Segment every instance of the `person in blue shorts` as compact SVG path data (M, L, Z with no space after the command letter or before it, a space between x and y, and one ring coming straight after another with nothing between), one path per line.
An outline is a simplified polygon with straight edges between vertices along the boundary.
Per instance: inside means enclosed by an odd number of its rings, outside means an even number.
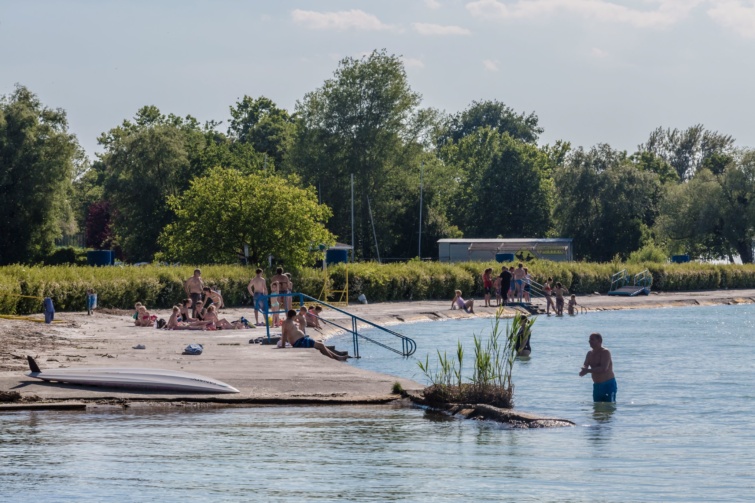
M589 337L589 344L592 350L587 353L584 363L580 372L580 377L589 373L592 377L593 383L593 400L596 402L616 402L617 384L613 370L611 353L608 349L602 346L603 339L600 333L592 333Z
M297 312L293 309L287 311L286 318L282 325L281 348L285 349L288 342L294 348L315 348L324 355L339 361L345 361L348 357L334 353L321 342L310 338L303 333L297 326Z

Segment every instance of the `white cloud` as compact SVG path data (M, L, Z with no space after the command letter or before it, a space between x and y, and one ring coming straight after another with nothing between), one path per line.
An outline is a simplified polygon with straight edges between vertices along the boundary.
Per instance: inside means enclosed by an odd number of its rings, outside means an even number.
M352 29L373 31L386 30L392 29L392 26L382 23L376 16L357 9L353 9L348 11L328 12L304 11L306 10L295 9L291 14L293 21L298 24L311 29L322 30L336 30L341 31Z
M590 52L591 56L597 59L604 59L608 57L609 55L610 54L606 51L599 48L593 47Z
M638 27L667 27L675 24L683 19L698 5L705 0L646 0L646 4L656 7L648 10L629 7L606 0L477 0L466 4L466 8L473 16L482 18L519 19L538 18L564 12L577 15L587 19L603 22L623 23Z
M499 64L498 60L493 60L487 59L482 62L482 63L484 67L487 71L495 72L499 71Z
M406 68L424 68L425 66L424 62L420 59L418 58L411 58L403 57L402 60Z
M430 9L433 10L439 9L441 6L440 2L437 0L424 0L425 6Z
M467 29L462 27L451 25L442 25L426 23L413 23L412 26L415 31L421 35L431 36L464 35L469 35L472 33Z
M742 36L748 38L755 38L755 1L723 0L712 0L712 6L707 12L711 19L725 28L732 30Z

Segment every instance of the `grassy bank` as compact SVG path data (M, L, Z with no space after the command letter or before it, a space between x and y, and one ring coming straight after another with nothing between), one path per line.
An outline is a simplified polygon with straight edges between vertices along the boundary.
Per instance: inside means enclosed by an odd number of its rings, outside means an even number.
M23 296L52 297L59 311L85 311L87 289L92 288L97 292L100 307L128 309L139 300L150 307L167 308L184 298L183 281L192 274L193 266L162 266L152 265L143 267L29 266L0 266L0 314L41 312L40 300ZM631 275L647 268L653 275L653 289L660 291L684 291L747 288L755 288L755 265L661 264L628 265L612 263L561 263L537 261L527 264L534 279L542 283L549 277L561 282L573 293L580 294L609 291L611 274L625 266ZM438 299L452 299L454 289L460 289L465 296L480 296L482 291L481 272L487 267L492 267L496 273L500 271L501 263L477 263L445 264L434 262L410 262L393 264L359 263L348 266L349 295L353 302L361 293L371 302ZM247 284L254 273L252 268L240 266L202 266L202 273L206 283L221 290L228 306L248 305ZM324 272L307 268L293 273L294 289L319 298L325 279ZM328 279L331 289L344 289L347 267L340 265L328 269Z

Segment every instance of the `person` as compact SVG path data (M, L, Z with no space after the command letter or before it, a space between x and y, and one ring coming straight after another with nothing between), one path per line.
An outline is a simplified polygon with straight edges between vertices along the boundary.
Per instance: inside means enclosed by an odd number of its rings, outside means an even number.
M181 320L183 322L191 322L198 321L191 317L190 307L191 309L193 302L190 298L186 298L179 307Z
M181 314L182 310L182 306L174 306L172 309L172 313L165 327L167 330L204 330L206 326L209 322L205 322L193 320L189 321L178 321L178 318Z
M551 284L553 280L551 277L548 277L546 282L543 287L543 290L546 301L546 315L551 315L549 314L552 307L555 313L555 307L553 303L552 294L552 288Z
M461 309L468 313L474 314L473 308L474 300L472 299L466 301L461 297L462 293L461 290L455 290L455 296L453 300L452 299L451 309Z
M315 306L309 306L306 316L307 326L319 330L322 329L319 322L319 318L315 310Z
M288 342L293 348L314 348L330 358L340 361L346 361L347 357L335 353L328 349L322 342L311 339L298 329L296 321L297 314L295 310L288 310L286 314L286 320L282 323L281 349L285 349Z
M516 280L514 277L514 273L515 269L512 265L509 269L509 273L511 274L511 278L509 290L509 297L511 302L514 302L515 298L516 288Z
M556 298L556 304L555 302L556 310L556 316L563 316L564 300L564 296L569 294L568 290L559 282L557 282L553 292Z
M576 298L574 294L572 294L568 303L567 310L568 314L572 316L576 315L576 311L577 303Z
M589 344L591 349L587 354L583 365L579 375L581 377L590 373L593 381L593 400L596 402L616 402L617 384L613 370L612 358L609 350L602 346L603 339L601 334L597 333L592 333L589 337Z
M294 290L293 284L290 273L287 272L283 274L287 279L287 289L285 293L288 294L285 299L286 310L291 309L293 298L291 295Z
M496 276L493 282L493 289L495 290L496 306L496 307L500 307L501 305L501 284L502 284L500 276Z
M524 269L525 276L524 277L524 296L525 302L530 303L531 299L530 295L531 289L531 284L532 278L529 272L527 266Z
M218 310L224 307L223 299L221 294L217 291L213 290L208 287L203 287L203 298L205 309L209 309L210 306L215 305Z
M197 268L194 271L193 276L186 280L184 287L188 297L192 299L192 307L196 314L196 309L193 308L200 299L201 301L204 284L201 275L201 270Z
M150 314L145 305L139 305L137 312L137 317L135 320L135 326L142 327L152 327L157 317Z
M289 289L288 284L289 279L283 272L283 268L279 266L276 270L276 274L270 280L278 283L278 292L282 295L286 294ZM286 297L281 297L279 301L281 305L285 306L289 305L287 303Z
M194 318L198 321L204 321L205 317L205 312L203 302L201 299L194 304Z
M504 266L499 276L501 283L501 291L503 302L504 307L508 301L509 295L510 287L512 280L512 276L507 267Z
M134 306L135 311L132 317L134 320L138 320L139 314L139 309L143 304L140 302L136 302Z
M315 311L315 315L317 318L319 324L320 320L324 324L326 323L324 319L322 317L322 313L323 309L320 305L316 305L314 311Z
M249 294L253 297L255 320L255 326L263 326L266 324L259 321L259 314L263 312L263 317L265 310L263 304L264 300L264 296L268 294L265 278L262 276L263 270L260 268L256 268L256 275L250 282L247 287Z
M213 324L218 329L237 329L244 328L240 324L234 325L229 322L224 318L220 320L217 315L217 309L216 305L210 305L207 310L204 321L209 322L208 327Z
M307 313L307 309L305 306L301 306L298 312L296 317L296 321L298 325L300 330L306 335L306 330L307 322L306 317Z
M531 344L530 346L531 333L530 328L534 320L530 321L527 315L521 315L520 320L521 324L518 330L515 349L517 352L517 356L521 356L523 357L530 356L531 352Z
M486 268L483 273L482 276L483 285L484 301L485 302L484 307L492 307L490 303L491 296L492 290L493 285L491 276L492 272L492 268Z
M520 304L522 300L523 291L524 287L524 281L526 274L523 268L523 265L520 261L517 268L513 272L513 277L515 281L515 287L516 289L515 296L518 300Z
M272 324L274 328L280 326L280 319L279 315L280 307L280 297L278 296L279 290L279 284L276 280L271 283L271 288L270 309L272 313Z

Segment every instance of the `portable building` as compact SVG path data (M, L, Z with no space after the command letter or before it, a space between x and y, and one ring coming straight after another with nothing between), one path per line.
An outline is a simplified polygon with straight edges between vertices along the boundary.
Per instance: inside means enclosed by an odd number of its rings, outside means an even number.
M555 261L572 261L572 238L541 238L483 239L462 239L444 239L438 240L440 262L490 261L494 260L505 261L511 261L511 253L514 261L524 261L534 258Z

